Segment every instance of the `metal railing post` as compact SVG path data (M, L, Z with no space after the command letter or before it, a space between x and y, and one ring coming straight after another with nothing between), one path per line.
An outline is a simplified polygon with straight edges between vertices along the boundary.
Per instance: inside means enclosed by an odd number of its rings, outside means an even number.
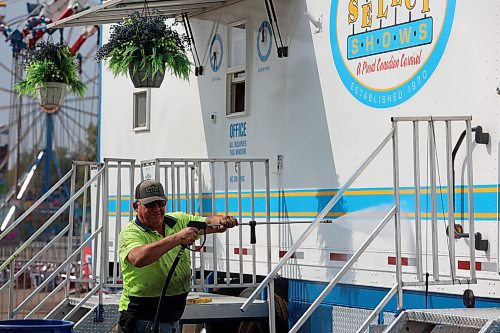
M198 184L199 196L199 216L203 216L203 193L202 172L202 165L201 161L199 162L198 163L198 168L199 180ZM206 284L205 283L205 268L204 255L203 251L199 251L200 259L200 280L202 285Z
M103 267L102 268L103 274L102 278L104 278L103 285L107 285L107 279L109 275L109 265L108 267L109 259L109 198L109 175L110 171L109 162L105 161L105 170L103 174L103 184L104 188L103 193L103 233L102 252L101 254Z
M69 208L69 215L68 219L69 231L68 229L67 256L69 256L72 252L73 232L74 228L73 223L74 225L74 211L75 201L71 201ZM72 174L71 176L70 191L70 197L74 197L73 196L75 192L75 188L77 168L73 162L71 170ZM67 278L66 281L67 281L66 286L66 298L68 298L70 294L70 282L71 266L71 262L66 269Z
M250 186L251 211L250 214L251 221L255 221L255 189L254 170L254 166L253 162L250 162L250 179L251 177ZM257 273L256 264L256 244L251 244L252 254L252 283L256 283L257 279L256 278Z
M192 166L190 171L191 175L191 181L190 185L191 189L191 209L190 213L195 216L196 208L195 201L196 197L195 186L195 176L196 166ZM196 285L196 253L195 251L191 251L191 266L193 274L192 275L192 286Z
M236 164L237 172L238 198L238 221L242 221L242 195L241 190L242 192L241 175L241 162L235 162ZM239 282L242 283L244 282L243 265L243 254L242 245L243 239L242 228L238 228L239 235L239 239L238 243L239 247Z
M453 282L455 280L456 272L455 244L455 229L454 206L454 181L453 176L452 153L452 147L451 124L450 120L445 122L446 128L446 150L447 172L447 181L448 203L448 236L449 240L448 243L449 247L450 265L450 275Z
M88 189L83 192L82 216L82 223L80 233L80 241L84 241L86 229L87 211L87 199ZM82 251L80 257L80 267L79 278L82 279L84 278L85 258L84 250ZM83 183L85 184L87 181L89 176L89 172L90 166L88 165L84 165L84 179ZM75 289L78 296L79 295L80 283L76 283Z
M210 162L211 176L211 190L212 212L212 216L217 215L216 204L216 166L214 161ZM218 238L215 232L212 236L213 245L212 243L213 271L214 284L217 284L218 280L217 258L216 253L217 255L217 240ZM204 251L201 247L199 251Z
M185 212L189 214L190 211L189 206L189 201L190 195L189 191L190 189L190 185L189 174L190 176L189 165L187 161L186 161L184 165L184 170L185 192Z
M177 211L181 211L181 190L180 173L181 168L180 166L176 166L176 182L177 190L176 188L177 196L177 200L176 198L177 204Z
M431 206L431 222L432 244L432 252L433 274L434 281L439 281L439 251L438 238L437 217L436 172L436 149L435 145L434 124L434 120L428 120L428 130L429 150L430 188L431 196L430 194Z
M423 269L422 258L423 254L422 249L422 241L421 218L421 202L420 198L421 194L420 181L420 173L419 134L419 126L418 121L413 121L413 137L414 159L414 175L415 197L415 213L416 251L417 271L417 275L418 281L423 282Z
M467 143L466 147L467 155L467 178L468 200L469 224L469 239L470 243L469 247L470 261L470 275L471 283L476 283L475 244L475 237L474 214L473 185L473 173L472 150L472 141L471 118L466 121L466 139Z
M15 270L16 260L17 259L13 258L10 264L9 288L9 296L8 315L8 319L13 319L14 317L14 294L15 274Z
M402 269L401 236L401 215L400 198L399 175L399 163L398 140L398 129L397 122L393 120L393 126L392 138L393 144L393 171L394 189L395 217L394 219L395 223L395 239L396 261L396 270L397 292L398 297L397 308L402 310L403 306L402 275Z
M274 280L269 283L267 297L268 295L268 301L269 321L269 332L272 333L276 333L276 329L275 308L275 303L274 284Z
M271 241L271 229L270 218L271 214L270 197L271 197L270 192L270 179L269 160L266 160L264 167L265 167L265 188L266 210L266 220L267 226L266 224L267 244L267 260L268 272L271 272L272 268L272 264L271 260L272 256Z
M164 184L163 184L164 186L165 194L168 199L169 196L169 182L168 177L169 179L168 170L168 165L164 166L163 166ZM172 211L172 212L174 211L172 207L172 210L169 209L168 201L165 207L165 209L166 212ZM173 202L172 199L171 202ZM160 163L159 161L158 163Z
M96 316L96 321L100 322L104 320L102 311L104 302L103 299L103 288L107 286L108 273L109 269L108 262L109 264L109 242L109 211L108 207L109 203L109 162L105 160L104 166L103 181L102 185L103 187L102 210L103 212L102 227L101 256L101 262L99 282L98 305Z
M135 178L135 162L131 165L129 173L129 221L132 221L134 217L134 210L133 205L135 194L135 188L134 184Z
M172 213L176 211L175 204L175 165L173 161L171 163L171 204Z
M155 159L155 174L154 179L160 181L160 164L159 159Z
M195 203L196 199L195 184L195 167L193 164L190 168L191 178L191 182L190 187L191 187L190 191L191 199L191 206L190 213L194 215L196 211L196 207Z
M99 225L100 221L101 213L100 209L101 205L101 199L102 181L101 183L102 174L96 179L96 191L95 218L93 231L99 229ZM101 235L93 240L93 248L92 267L92 279L94 282L94 284L97 283L97 269L98 255L99 239L101 243L101 247L102 249L103 238L102 231ZM102 291L101 287L99 289L99 295ZM100 287L103 285L99 283Z
M122 166L122 162L118 160L117 168L117 172L116 195L116 206L114 236L113 249L114 255L112 283L115 285L117 284L118 270L118 245L117 247L121 225L121 205L122 199L121 190Z
M228 179L228 163L226 160L224 163L224 190L225 212L225 216L229 215L229 204L228 193L229 191L228 186L229 188ZM230 285L230 239L229 232L225 232L226 242L226 285Z

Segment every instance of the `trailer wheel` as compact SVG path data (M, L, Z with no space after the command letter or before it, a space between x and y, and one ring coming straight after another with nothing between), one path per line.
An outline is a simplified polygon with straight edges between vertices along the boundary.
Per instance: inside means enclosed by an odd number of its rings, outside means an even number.
M237 333L268 333L268 330L266 326L266 322L264 321L258 321L254 322L241 322L238 328L238 329Z
M279 333L284 333L288 332L288 305L286 301L282 297L277 294L274 295L275 301L275 308L276 328L276 332Z
M288 332L288 306L286 301L282 297L275 293L274 297L275 301L275 308L276 330L277 333L284 333ZM261 320L263 321L247 322L241 322L238 328L237 333L265 333L269 332L268 327L268 320ZM253 288L247 288L240 293L239 297L247 298L251 295L254 290Z

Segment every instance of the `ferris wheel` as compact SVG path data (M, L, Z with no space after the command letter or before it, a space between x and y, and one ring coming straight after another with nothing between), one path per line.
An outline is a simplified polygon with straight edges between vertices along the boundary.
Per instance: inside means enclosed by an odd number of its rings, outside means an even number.
M69 161L95 159L98 112L99 74L98 64L94 59L98 46L98 30L96 26L50 30L46 29L46 25L94 5L84 0L45 0L38 4L26 4L28 10L26 14L9 19L6 9L0 13L0 31L6 41L0 41L0 68L0 184L4 186L0 207L4 209L6 215L0 223L0 232L5 228L19 201L38 198L50 188L56 178L60 178L70 167ZM14 84L23 77L25 57L28 49L41 40L66 43L78 61L80 79L87 85L87 91L83 98L67 95L64 104L55 111L42 109L36 100L26 97L21 98L13 88ZM10 5L21 0L4 1L0 0L0 5ZM69 195L62 190L61 196Z

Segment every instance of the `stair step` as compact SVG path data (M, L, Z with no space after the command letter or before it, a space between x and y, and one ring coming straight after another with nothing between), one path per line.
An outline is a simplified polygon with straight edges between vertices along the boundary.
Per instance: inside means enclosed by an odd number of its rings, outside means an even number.
M76 323L74 329L73 333L88 333L92 332L99 333L107 333L114 329L117 325L119 317L119 313L116 305L112 304L103 304L103 319L100 323L95 321L97 308L98 304L92 309L85 314L80 321Z
M490 320L494 320L500 318L500 308L474 308L472 309L443 309L421 310L414 310L404 311L407 313L409 321L423 322L435 324L455 326L456 327L467 327L480 329Z
M398 317L383 333L397 333L401 332L416 333L428 332L433 333L494 333L499 333L500 324L496 327L500 313L500 308L486 308L464 309L456 308L458 309L440 309L418 310L408 310L401 313Z

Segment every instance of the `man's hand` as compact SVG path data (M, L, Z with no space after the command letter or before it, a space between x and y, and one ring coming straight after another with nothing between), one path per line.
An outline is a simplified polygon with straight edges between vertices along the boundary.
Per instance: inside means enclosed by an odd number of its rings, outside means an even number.
M206 234L213 233L220 233L225 232L228 228L232 228L238 225L238 222L236 218L232 216L228 216L216 215L215 216L211 216L206 219L205 223L212 225L206 229Z
M238 225L238 222L236 218L232 216L223 216L220 221L220 224L225 228L232 228Z
M194 243L198 235L198 229L192 227L188 227L183 229L176 234L178 238L179 242L179 244L184 245L190 245Z
M225 232L228 228L232 228L238 225L238 223L237 219L232 216L218 216L216 217L220 220L218 221L219 227L215 228L214 232L221 233Z

